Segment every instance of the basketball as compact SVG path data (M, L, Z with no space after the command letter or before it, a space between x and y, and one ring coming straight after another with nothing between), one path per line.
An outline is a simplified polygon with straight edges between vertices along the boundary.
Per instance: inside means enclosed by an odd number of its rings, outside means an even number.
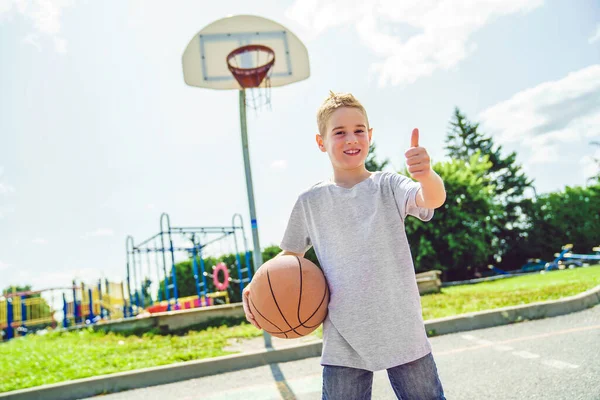
M285 255L273 258L262 265L258 270L252 280L248 305L257 322L263 330L276 337L292 339L304 336L314 331L322 323L326 316L329 299L329 289L324 275L321 269L309 260L291 255Z

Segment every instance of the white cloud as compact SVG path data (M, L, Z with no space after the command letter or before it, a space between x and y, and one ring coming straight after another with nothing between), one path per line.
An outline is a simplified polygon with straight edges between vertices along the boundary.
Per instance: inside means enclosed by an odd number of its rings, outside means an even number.
M287 161L285 160L276 160L271 163L270 167L274 169L283 169L287 168Z
M0 263L0 271L2 271L8 269L8 268L12 266L11 265L3 262L1 260Z
M32 240L32 243L37 244L44 245L48 243L48 241L46 239L42 238L37 238Z
M95 231L85 233L83 237L85 238L92 237L110 236L114 236L114 231L111 229L98 229Z
M286 10L286 16L298 23L305 31L303 36L313 39L328 29L340 26L353 26L363 44L381 59L371 66L371 72L378 76L379 86L406 84L411 83L440 69L450 69L476 50L475 42L470 41L472 34L498 17L521 12L528 12L543 4L543 0L464 0L460 2L452 0L371 0L367 1L349 0L297 0Z
M558 157L561 144L588 143L592 137L600 136L600 63L571 73L559 80L546 82L515 94L509 99L484 110L478 117L484 130L492 134L499 144L518 143L534 150L529 163L550 163Z
M588 39L588 43L592 44L599 40L600 40L600 24L598 24L596 28L595 34L594 34Z
M61 18L64 9L73 5L74 0L34 0L30 1L20 0L0 0L0 20L5 16L9 16L13 10L31 21L36 32L51 38L55 49L59 53L66 53L66 40L60 36L61 26ZM37 35L33 34L28 34L23 41L39 49L41 48L37 40Z

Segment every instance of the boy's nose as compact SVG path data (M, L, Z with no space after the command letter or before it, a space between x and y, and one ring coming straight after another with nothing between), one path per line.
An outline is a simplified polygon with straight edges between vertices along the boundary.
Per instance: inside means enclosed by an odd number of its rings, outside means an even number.
M358 143L358 140L356 136L352 137L353 136L348 135L346 139L347 144Z

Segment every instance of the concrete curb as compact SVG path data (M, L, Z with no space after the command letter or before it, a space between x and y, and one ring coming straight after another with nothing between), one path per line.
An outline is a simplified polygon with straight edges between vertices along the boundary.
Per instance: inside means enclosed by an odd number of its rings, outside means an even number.
M77 380L3 393L0 393L0 399L30 400L35 399L51 400L56 399L78 399L95 395L158 385L271 364L291 361L320 356L322 349L322 340L310 343L274 350L265 350L174 364ZM430 335L439 335L492 327L528 320L558 316L584 310L600 303L600 285L585 292L568 298L466 314L458 316L425 321L425 328Z
M425 321L425 327L429 335L440 335L459 332L486 328L530 320L539 319L558 316L584 310L600 303L600 285L587 291L574 296L561 299L527 304L465 314L453 317L448 317L430 320Z

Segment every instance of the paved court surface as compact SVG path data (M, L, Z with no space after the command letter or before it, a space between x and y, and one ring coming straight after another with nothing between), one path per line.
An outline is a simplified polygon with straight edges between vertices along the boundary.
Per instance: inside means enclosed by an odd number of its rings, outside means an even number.
M431 338L435 358L448 399L467 400L481 399L530 400L541 399L600 400L600 305L588 310L565 316ZM103 400L135 400L196 399L219 400L285 399L312 400L320 399L322 382L319 358L312 358L298 361L278 364L164 385L101 396ZM380 400L395 399L385 371L377 371L374 376L373 399Z

